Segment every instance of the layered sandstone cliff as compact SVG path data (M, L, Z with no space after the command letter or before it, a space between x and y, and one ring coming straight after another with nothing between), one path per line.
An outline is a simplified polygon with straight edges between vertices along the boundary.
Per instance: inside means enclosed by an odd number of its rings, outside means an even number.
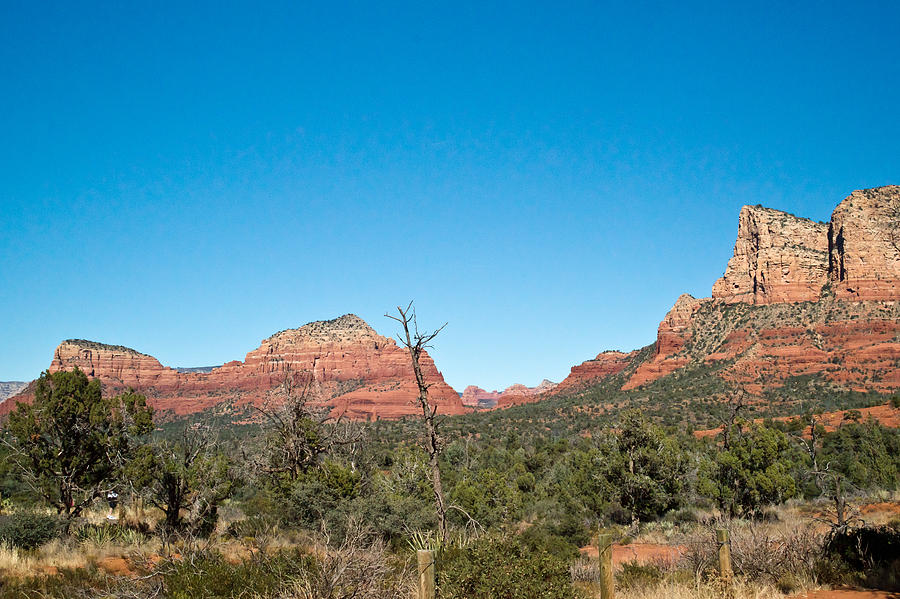
M125 347L80 340L66 340L56 349L49 371L81 369L91 377L100 379L109 393L130 387L145 393L156 408L182 414L193 413L228 402L237 405L263 402L271 391L292 373L308 373L315 383L320 398L338 414L364 419L395 418L417 413L417 390L408 352L392 339L380 335L359 317L349 314L333 320L313 322L298 328L281 331L263 340L258 348L248 353L243 361L233 361L207 371L181 371L163 366L155 358ZM420 359L426 381L432 385L428 392L441 414L457 414L465 411L459 396L445 381L429 355L424 352Z
M837 297L850 300L879 300L892 301L900 299L900 186L890 186L873 189L856 191L838 205L833 213L829 230L829 277Z
M733 256L729 261L724 276L714 283L711 297L728 302L743 302L757 304L804 301L814 301L819 298L822 287L827 280L828 254L828 226L775 210L758 206L745 206L740 213L737 239Z

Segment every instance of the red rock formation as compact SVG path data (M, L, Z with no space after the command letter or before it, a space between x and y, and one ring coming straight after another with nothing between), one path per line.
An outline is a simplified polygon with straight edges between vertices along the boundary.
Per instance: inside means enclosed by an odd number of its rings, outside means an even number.
M545 378L537 387L528 387L522 384L513 384L501 392L495 390L490 392L473 385L467 386L462 395L462 402L464 406L486 408L501 408L535 401L543 394L555 388L557 384Z
M469 385L464 390L461 399L463 405L471 407L493 407L497 402L501 393L495 390L490 392L484 389L474 385Z
M740 212L738 234L733 256L729 261L724 276L714 283L711 297L728 302L743 302L757 304L804 301L816 301L827 278L828 262L828 226L776 210L755 206L744 206Z
M881 300L892 301L900 299L900 186L888 186L854 192L837 206L833 213L829 234L830 279L838 298L854 300Z
M495 406L496 408L501 409L517 405L528 403L532 403L541 399L547 394L551 392L559 385L545 378L537 387L528 387L522 384L513 384L500 393Z
M155 358L127 348L79 340L64 341L55 352L49 371L68 370L78 367L92 377L100 379L109 394L130 386L147 394L150 403L159 409L185 414L196 412L230 401L238 405L264 401L270 390L279 384L289 372L309 372L333 410L355 418L395 418L419 413L416 401L417 391L408 353L390 338L379 335L361 319L352 314L337 319L310 323L300 328L281 331L262 341L260 347L248 353L244 361L233 361L207 372L181 372L161 365ZM458 394L446 383L427 352L420 359L426 380L433 385L429 392L441 414L459 414L465 411Z
M711 298L698 300L682 294L660 325L653 354L631 372L621 389L629 391L693 365L717 366L717 374L754 394L780 385L794 376L811 375L849 390L889 392L900 388L900 187L892 186L854 192L835 209L829 226L765 208L745 206L741 211L735 250L723 277L714 284ZM572 374L556 389L559 394L627 369L633 354L605 354L572 369Z
M609 376L619 374L630 364L638 352L634 351L627 353L616 351L604 351L597 355L593 360L589 360L571 368L569 375L554 389L549 393L554 394L565 393L589 386L596 383Z

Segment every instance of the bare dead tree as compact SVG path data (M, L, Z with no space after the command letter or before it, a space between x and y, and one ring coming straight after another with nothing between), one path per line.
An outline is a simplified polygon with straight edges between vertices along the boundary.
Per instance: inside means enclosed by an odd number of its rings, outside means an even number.
M306 371L293 371L288 369L281 382L262 405L254 408L262 415L267 432L261 463L256 464L260 472L276 476L284 476L293 481L303 474L318 465L322 456L341 446L355 446L362 438L362 430L354 424L343 420L343 413L336 418L331 416L329 408L323 404L320 389L312 374Z
M742 432L740 426L735 430L735 423L739 425L738 418L741 410L745 408L746 393L741 387L729 401L729 412L726 418L716 416L722 426L723 445L723 449L726 450L730 448L732 432L736 432L739 436Z
M805 438L802 433L794 438L805 448L810 460L811 468L807 475L812 477L815 486L821 495L831 500L833 507L831 513L826 512L822 516L814 517L815 520L828 524L831 528L833 533L842 532L859 520L859 512L849 503L846 493L845 485L853 486L841 473L832 470L830 462L820 466L819 452L822 434L824 430L814 414L810 413L807 417L809 439Z
M418 402L422 411L422 418L425 428L424 446L428 456L438 521L440 542L445 542L447 530L446 519L447 506L445 502L442 486L439 459L443 446L437 430L438 426L436 420L437 406L431 404L428 393L432 384L426 382L420 362L420 358L433 340L446 325L446 323L432 332L419 332L415 312L412 301L405 309L397 305L398 316L385 313L385 316L400 323L404 332L398 336L399 343L409 351L418 390Z

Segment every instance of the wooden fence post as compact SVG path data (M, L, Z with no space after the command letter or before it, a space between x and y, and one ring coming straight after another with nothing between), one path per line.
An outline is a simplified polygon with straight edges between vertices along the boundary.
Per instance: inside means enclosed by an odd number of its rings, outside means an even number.
M612 558L612 546L614 542L614 537L610 534L598 534L597 545L599 553L600 579L600 595L601 599L614 599L614 576Z
M716 537L718 546L719 568L720 575L723 581L727 585L731 585L733 578L732 566L728 531L725 529L716 529Z
M418 579L418 599L435 599L435 552L430 550L417 550Z

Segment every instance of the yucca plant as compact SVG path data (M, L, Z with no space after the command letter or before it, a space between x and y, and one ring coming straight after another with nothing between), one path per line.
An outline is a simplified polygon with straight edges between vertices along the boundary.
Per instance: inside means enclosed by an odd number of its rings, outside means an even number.
M413 531L408 540L408 545L413 551L424 550L430 550L439 553L445 550L457 548L463 548L473 541L477 536L468 534L466 531L449 531L445 539L441 540L439 536L433 531Z

